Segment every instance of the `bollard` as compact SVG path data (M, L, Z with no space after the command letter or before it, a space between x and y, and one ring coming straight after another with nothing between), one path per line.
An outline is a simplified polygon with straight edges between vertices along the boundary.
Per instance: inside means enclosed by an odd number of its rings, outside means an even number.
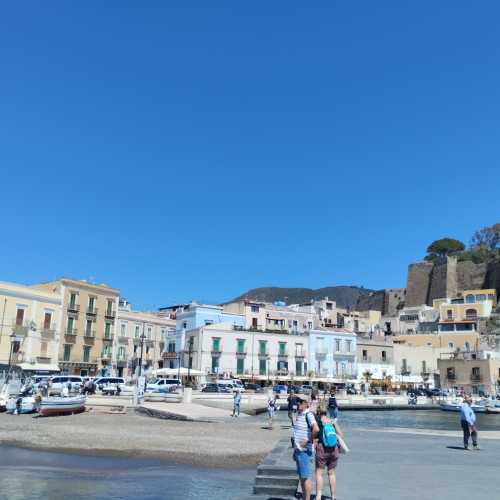
M185 387L183 391L182 400L183 403L188 403L188 404L192 403L192 388L188 387Z

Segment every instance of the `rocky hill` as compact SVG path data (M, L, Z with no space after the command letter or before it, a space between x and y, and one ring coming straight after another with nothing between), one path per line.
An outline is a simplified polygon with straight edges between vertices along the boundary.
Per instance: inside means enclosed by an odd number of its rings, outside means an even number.
M361 287L353 286L334 286L332 287L326 287L318 289L299 288L266 287L251 289L233 300L245 299L266 302L282 301L288 304L298 304L321 299L328 297L336 302L339 307L350 308L355 308L359 298L370 294L375 291Z

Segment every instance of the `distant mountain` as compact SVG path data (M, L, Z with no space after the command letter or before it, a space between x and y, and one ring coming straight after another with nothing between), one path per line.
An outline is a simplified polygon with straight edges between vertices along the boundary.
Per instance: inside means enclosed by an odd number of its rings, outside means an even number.
M235 301L245 299L266 302L282 301L288 304L298 304L321 299L328 297L336 302L339 307L348 308L355 308L359 298L370 294L376 291L361 287L353 286L335 286L331 287L326 287L318 289L297 288L266 287L251 289L233 300Z

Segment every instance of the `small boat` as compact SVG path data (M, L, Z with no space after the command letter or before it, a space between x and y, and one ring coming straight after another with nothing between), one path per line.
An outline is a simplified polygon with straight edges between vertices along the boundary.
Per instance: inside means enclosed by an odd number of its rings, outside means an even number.
M461 403L459 402L451 402L447 403L441 403L439 408L443 411L447 411L460 412L461 410ZM486 413L486 405L482 404L472 404L471 406L472 410L476 413Z
M35 398L32 396L20 396L8 399L6 406L6 411L10 414L14 414L18 413L23 414L35 413L37 404Z
M492 407L487 407L486 409L486 413L489 414L500 414L500 407L494 406Z
M9 398L8 390L8 386L4 384L4 386L0 392L0 412L2 412L6 411L7 402Z
M38 405L38 411L41 416L63 415L80 413L85 411L86 395L76 395L78 396L62 397L51 397L43 398Z

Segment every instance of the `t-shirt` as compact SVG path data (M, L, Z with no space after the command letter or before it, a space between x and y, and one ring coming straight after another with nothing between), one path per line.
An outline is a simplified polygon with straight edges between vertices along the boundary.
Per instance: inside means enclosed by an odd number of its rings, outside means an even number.
M315 422L314 416L308 409L304 412L299 412L295 421L293 424L293 430L294 444L296 449L301 450L312 450L312 428ZM307 444L304 448L300 443L307 439Z
M288 411L296 411L298 406L297 396L289 396L288 399Z
M328 408L332 409L336 409L337 407L336 397L332 396L329 398L328 404Z

